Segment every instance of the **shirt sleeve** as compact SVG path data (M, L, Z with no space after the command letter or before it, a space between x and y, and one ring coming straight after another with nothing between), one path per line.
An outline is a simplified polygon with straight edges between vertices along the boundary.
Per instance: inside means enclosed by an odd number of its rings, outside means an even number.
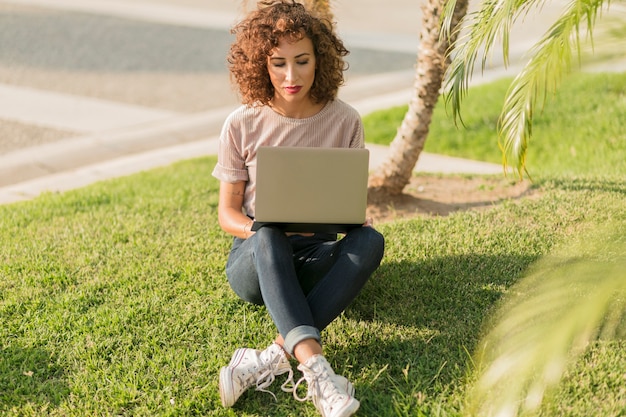
M355 126L354 134L351 141L350 146L352 148L364 148L364 130L362 122L360 118L360 117L356 119Z
M359 113L352 107L348 106L350 111L353 122L353 126L352 135L350 143L350 148L365 148L364 139L364 129L362 119Z
M221 181L231 183L249 180L249 176L244 155L241 145L242 141L237 132L240 131L235 128L233 117L229 117L226 121L222 129L219 140L218 149L218 161L212 173L213 176Z

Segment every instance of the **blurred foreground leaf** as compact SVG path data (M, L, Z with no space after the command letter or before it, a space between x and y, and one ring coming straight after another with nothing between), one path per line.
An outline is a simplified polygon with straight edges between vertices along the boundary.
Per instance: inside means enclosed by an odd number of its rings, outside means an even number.
M620 231L624 229L624 224L614 224L581 235L579 240L538 262L521 282L513 288L496 315L479 347L477 358L477 378L468 394L466 415L507 417L535 415L545 398L559 383L569 365L578 358L594 340L614 338L623 334L626 311L626 239Z

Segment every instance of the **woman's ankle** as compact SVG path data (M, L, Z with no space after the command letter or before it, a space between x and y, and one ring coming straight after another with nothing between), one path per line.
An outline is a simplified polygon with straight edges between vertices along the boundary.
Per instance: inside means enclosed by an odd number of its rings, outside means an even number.
M296 345L294 349L294 355L299 363L305 363L312 357L316 355L323 355L322 347L316 339L305 339Z

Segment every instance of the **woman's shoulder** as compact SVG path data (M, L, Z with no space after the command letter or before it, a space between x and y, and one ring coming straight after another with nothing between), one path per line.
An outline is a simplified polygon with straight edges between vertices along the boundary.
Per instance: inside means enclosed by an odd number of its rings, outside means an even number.
M352 106L346 102L338 98L336 98L330 102L328 106L330 108L334 111L338 111L343 112L350 114L359 115L358 111Z
M327 120L332 119L336 119L338 118L347 121L360 120L361 116L357 110L349 104L345 102L340 99L336 98L327 104L325 108L318 114L323 118Z
M241 120L253 117L258 113L259 107L247 105L241 105L236 108L228 115L227 120Z
M258 123L261 120L270 116L268 113L266 106L241 105L234 110L225 118L225 126L229 126L233 127L240 126L247 126Z

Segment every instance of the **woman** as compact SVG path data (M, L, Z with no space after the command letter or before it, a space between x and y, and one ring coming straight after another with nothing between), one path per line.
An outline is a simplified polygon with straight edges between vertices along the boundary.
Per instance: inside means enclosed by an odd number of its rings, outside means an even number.
M310 14L302 5L290 0L272 0L263 2L232 30L237 38L231 47L228 59L231 76L244 103L227 118L221 133L218 160L213 175L221 181L218 210L220 227L235 237L225 270L230 284L238 296L248 302L265 305L278 331L275 341L263 351L245 348L236 350L229 365L220 371L220 394L223 405L230 408L251 385L263 391L274 381L275 376L288 373L288 381L281 387L302 401L310 398L324 417L351 416L359 407L352 384L343 377L335 374L323 355L320 334L354 299L381 261L384 247L383 236L372 228L369 220L361 227L352 230L339 240L332 234L287 234L273 227L264 227L255 232L250 230L254 216L256 151L260 146L363 147L363 127L358 113L336 97L346 65L343 58L348 52L333 32L331 23ZM304 380L308 386L307 397L299 398L294 387L287 387L293 376L289 358L296 358L303 375L295 387Z

